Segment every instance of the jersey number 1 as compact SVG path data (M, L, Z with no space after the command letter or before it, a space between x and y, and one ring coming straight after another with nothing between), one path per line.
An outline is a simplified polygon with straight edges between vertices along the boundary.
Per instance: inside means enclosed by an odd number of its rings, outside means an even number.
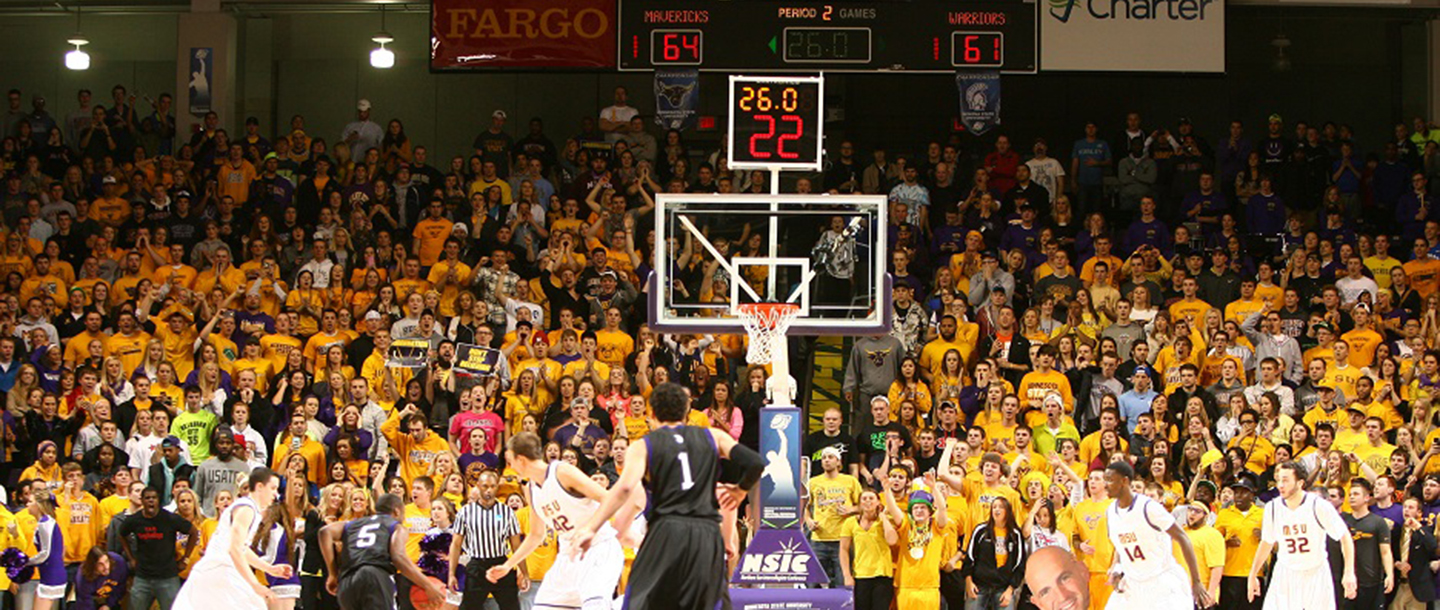
M680 463L682 472L682 490L688 490L692 488L694 484L690 463L688 457L688 452L678 452L678 459Z

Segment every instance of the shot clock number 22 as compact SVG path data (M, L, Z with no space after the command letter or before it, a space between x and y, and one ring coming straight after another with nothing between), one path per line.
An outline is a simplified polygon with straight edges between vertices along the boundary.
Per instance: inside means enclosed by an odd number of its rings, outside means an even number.
M740 169L820 169L823 120L823 81L817 77L793 78L732 76L730 82L730 140L728 150L730 167Z

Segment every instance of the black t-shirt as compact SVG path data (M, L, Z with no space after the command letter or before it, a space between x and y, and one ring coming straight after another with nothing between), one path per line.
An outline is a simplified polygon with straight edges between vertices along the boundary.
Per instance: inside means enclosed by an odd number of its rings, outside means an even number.
M174 513L162 509L153 517L146 517L143 512L133 514L125 520L119 532L123 538L133 535L136 543L131 550L135 557L137 564L135 568L137 576L154 579L172 578L178 576L178 566L176 560L176 547L178 536L183 533L188 534L192 531L193 525Z
M888 432L894 431L899 433L901 440L901 450L902 454L911 444L911 440L908 430L897 421L892 420L883 426L876 426L872 420L864 423L855 437L855 459L862 461L865 467L872 469L879 466L884 459L885 453L885 440Z
M1342 514L1354 540L1355 555L1354 561L1357 581L1359 587L1374 587L1383 585L1384 575L1380 554L1381 545L1390 545L1390 527L1388 521L1371 511L1363 518L1356 518L1350 514Z
M812 463L812 472L818 472L820 468L819 462L821 458L820 453L825 447L834 447L841 452L843 465L847 466L856 463L856 455L851 446L853 439L848 438L843 434L838 434L834 436L827 436L823 429L811 433L806 436L803 447L804 454Z

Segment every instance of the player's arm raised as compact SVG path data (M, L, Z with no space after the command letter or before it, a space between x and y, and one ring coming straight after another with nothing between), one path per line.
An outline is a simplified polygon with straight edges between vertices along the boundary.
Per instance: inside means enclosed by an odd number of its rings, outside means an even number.
M648 469L648 443L643 438L627 447L625 467L616 483L605 496L599 508L587 523L577 530L572 539L574 546L582 552L587 550L593 537L602 525L609 519L629 500L631 492L639 486L644 475Z
M1177 522L1171 524L1167 532L1174 542L1180 547L1190 574L1192 585L1192 591L1198 606L1202 608L1209 608L1215 602L1211 598L1206 582L1200 578L1201 573L1194 549L1189 538Z
M391 561L400 573L416 585L424 588L432 600L443 600L445 596L445 589L434 580L426 576L409 557L406 552L406 544L409 534L408 529L402 525L394 528L389 542ZM457 564L451 563L446 565L453 566Z

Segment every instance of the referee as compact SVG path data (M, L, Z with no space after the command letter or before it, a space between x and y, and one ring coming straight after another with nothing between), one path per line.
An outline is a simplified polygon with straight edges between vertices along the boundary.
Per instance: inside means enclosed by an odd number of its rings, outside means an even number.
M527 568L523 562L517 569L493 584L486 577L486 569L504 563L511 551L520 545L521 533L516 516L510 508L496 499L496 490L500 481L494 471L486 471L481 475L469 501L458 511L449 556L449 565L457 565L462 552L471 558L466 566L466 575L461 610L481 610L488 599L493 596L500 610L519 610L519 592L530 587Z

